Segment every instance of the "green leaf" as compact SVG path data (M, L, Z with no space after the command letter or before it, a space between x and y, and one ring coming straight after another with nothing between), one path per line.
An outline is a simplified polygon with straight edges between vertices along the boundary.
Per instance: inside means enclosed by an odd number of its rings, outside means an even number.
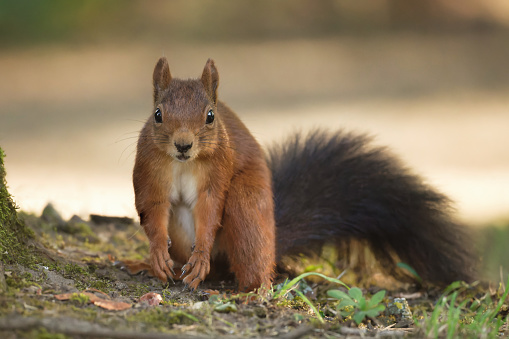
M340 290L329 290L328 292L327 290L327 295L338 300L347 299L351 300L350 296L344 292Z
M332 282L343 286L347 288L348 289L349 287L341 281L337 279L329 277L326 276L320 273L312 272L307 272L309 273L304 273L293 279L289 282L284 284L273 296L274 299L278 298L286 294L289 289L302 279L308 276L312 275L320 277L330 282Z
M405 263L401 262L397 263L397 266L407 271L415 277L417 281L422 282L422 278L421 278L413 267Z
M340 315L345 318L351 315L352 313L352 311L342 311L341 310Z
M356 313L355 313L352 318L357 324L360 324L363 320L365 318L366 314L364 311L360 311Z
M317 317L320 322L322 323L326 322L323 319L322 315L320 314L316 308L306 296L301 292L297 290L294 291L309 305L309 306L313 311Z
M364 312L370 317L374 317L373 318L377 316L384 310L385 310L385 306L383 305L378 305L377 307L370 309Z
M344 299L338 304L337 309L342 309L347 306L356 306L356 303L352 300L349 297L348 299Z
M377 305L382 301L385 296L386 291L385 290L381 290L371 297L370 301L368 303L368 308L371 308Z
M320 269L323 269L323 265L308 265L304 270L304 272L313 272Z
M366 310L367 309L367 305L366 300L362 295L360 299L358 302L358 308L362 310Z
M359 301L364 298L362 296L362 292L358 287L354 287L349 290L349 295L354 299L358 301L356 302L361 302Z
M224 304L215 305L214 310L218 312L223 313L237 312L237 308L235 304L228 302Z

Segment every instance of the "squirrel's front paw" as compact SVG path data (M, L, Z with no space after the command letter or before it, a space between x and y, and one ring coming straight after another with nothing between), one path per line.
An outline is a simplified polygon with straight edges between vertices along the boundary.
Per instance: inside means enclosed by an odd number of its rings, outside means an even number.
M174 263L171 259L168 250L168 246L150 246L150 262L154 275L163 282L166 283L168 278L173 281L175 274L173 270Z
M188 270L191 270L183 280L183 282L193 290L197 288L201 281L203 281L208 273L210 272L210 260L209 255L202 251L198 251L194 250L187 264L182 267L182 277L186 274Z

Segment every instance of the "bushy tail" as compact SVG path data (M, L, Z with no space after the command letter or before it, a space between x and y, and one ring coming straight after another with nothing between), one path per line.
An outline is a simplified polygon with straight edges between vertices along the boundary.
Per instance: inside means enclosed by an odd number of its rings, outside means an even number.
M421 178L403 166L399 160L384 148L370 146L371 137L340 132L333 134L318 130L304 137L300 134L294 135L269 151L269 165L272 171L275 200L275 213L277 229L277 249L278 261L282 256L315 253L327 242L341 246L354 238L368 243L376 258L394 274L396 253L400 261L412 266L425 281L443 285L456 280L471 280L473 273L471 262L472 254L468 249L474 247L465 234L466 230L455 223L450 216L450 202L448 198L423 182Z

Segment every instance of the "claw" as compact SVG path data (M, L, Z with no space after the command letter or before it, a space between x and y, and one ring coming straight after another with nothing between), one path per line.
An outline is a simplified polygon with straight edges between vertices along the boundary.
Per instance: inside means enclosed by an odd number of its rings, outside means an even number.
M168 236L167 243L167 247L169 250L172 244L171 240Z
M188 263L186 264L183 266L182 265L181 272L182 272L180 276L181 279L185 274L186 273L188 268L191 265Z
M198 281L197 287L202 281L202 279L198 277L194 279L190 284L191 285L193 285L195 281ZM195 288L192 289L193 291L197 289Z
M183 289L182 292L185 292L188 288L188 284L185 284Z
M171 281L175 286L175 282L172 277L168 275L167 277L168 277L170 281L171 279Z
M172 272L173 276L176 276L176 273L174 272L173 267L170 267L170 271Z

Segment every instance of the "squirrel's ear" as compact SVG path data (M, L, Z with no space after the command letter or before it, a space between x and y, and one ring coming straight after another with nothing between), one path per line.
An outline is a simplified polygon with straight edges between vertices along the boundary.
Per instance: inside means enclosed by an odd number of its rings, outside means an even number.
M171 80L171 75L167 59L165 57L161 57L156 65L154 69L153 75L154 95L154 101L156 101L159 95L159 93L167 89Z
M218 72L216 68L212 59L208 59L202 74L201 80L204 86L207 93L215 105L217 103L217 90L219 82L219 77Z

